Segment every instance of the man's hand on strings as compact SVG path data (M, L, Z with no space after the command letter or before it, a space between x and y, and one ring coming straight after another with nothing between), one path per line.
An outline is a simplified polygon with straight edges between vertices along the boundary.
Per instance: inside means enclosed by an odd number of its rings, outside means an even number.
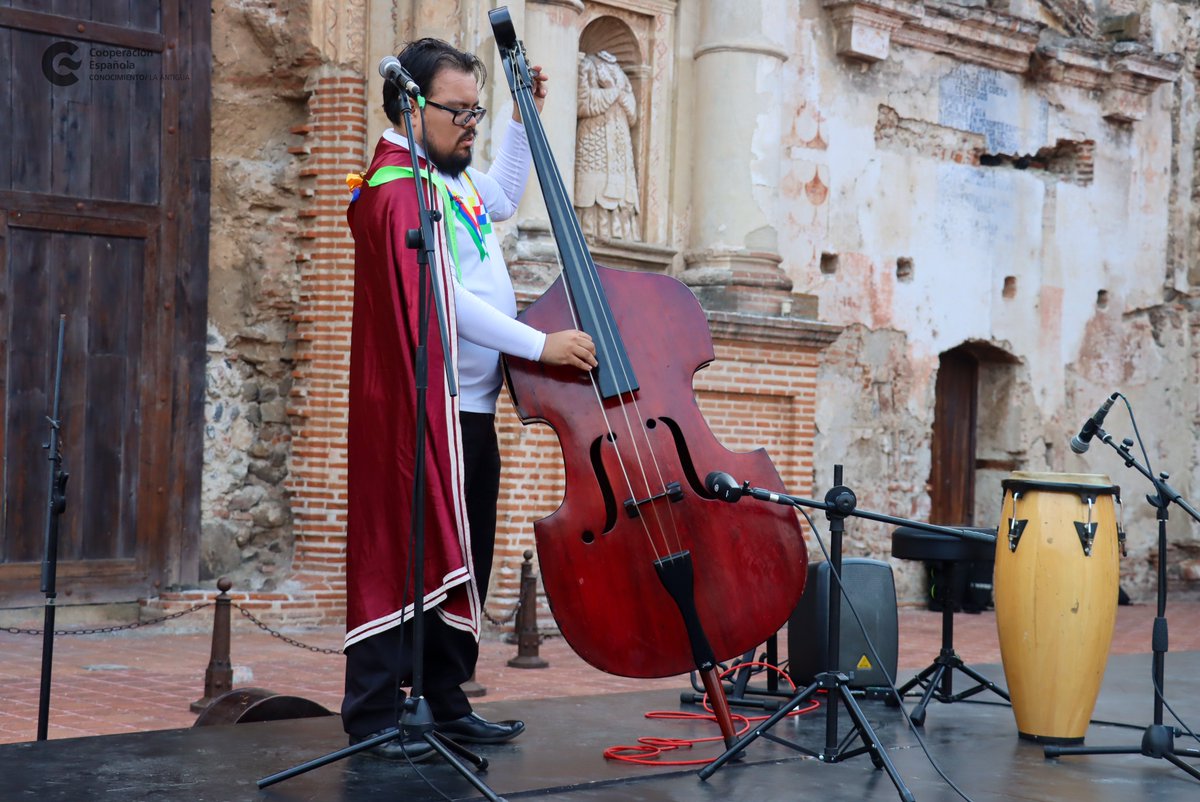
M561 330L547 335L539 361L551 365L571 366L588 372L597 365L594 342L588 333L576 330Z
M540 114L543 108L547 92L547 88L546 83L548 79L541 69L543 68L539 65L531 67L530 73L533 83L531 90L537 110ZM521 123L521 117L518 104L514 102L512 118L515 122Z

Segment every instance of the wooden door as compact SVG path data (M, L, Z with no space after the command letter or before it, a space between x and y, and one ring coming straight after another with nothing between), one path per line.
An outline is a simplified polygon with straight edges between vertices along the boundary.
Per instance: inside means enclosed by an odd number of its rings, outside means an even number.
M949 525L974 525L974 501L976 441L976 420L978 376L978 359L964 349L954 349L940 355L935 394L935 413L932 440L932 456L930 482L932 522Z
M12 112L0 137L0 446L3 494L0 521L0 605L26 604L38 595L47 515L48 463L46 451L58 317L65 314L67 332L62 383L62 451L69 478L58 553L59 597L64 603L137 599L167 584L194 581L197 571L207 276L210 11L206 4L162 0L0 0L0 98Z

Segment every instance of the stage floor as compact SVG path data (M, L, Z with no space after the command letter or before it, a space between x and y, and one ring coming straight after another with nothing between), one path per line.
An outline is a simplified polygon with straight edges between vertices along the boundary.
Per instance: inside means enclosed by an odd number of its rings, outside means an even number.
M210 802L253 800L344 802L391 800L478 799L480 795L451 767L435 759L414 768L358 755L314 770L259 791L256 780L342 747L346 743L337 716L293 721L234 725L0 745L0 800L70 801L102 799ZM606 761L601 754L609 745L633 743L638 736L701 737L715 735L715 725L643 719L646 710L696 709L680 705L677 693L653 691L479 705L480 712L491 718L523 717L529 730L512 744L478 748L492 765L482 778L506 799L535 798L658 802L669 800L886 800L899 798L890 780L865 754L837 764L825 764L761 737L748 747L744 760L727 765L703 783L694 768L649 767ZM1200 798L1200 784L1167 762L1137 755L1072 757L1046 761L1039 746L1018 739L1011 711L1003 706L967 702L931 705L923 732L929 751L951 778L975 802L1181 802ZM1111 657L1094 718L1132 723L1139 729L1092 725L1087 745L1138 745L1153 712L1149 654ZM937 775L898 711L874 699L860 703L907 786L920 802L941 802L960 798ZM1200 651L1167 656L1167 700L1193 728L1200 724ZM823 709L777 724L772 733L818 751L824 745L825 715ZM716 756L721 748L711 745L666 756L677 760ZM978 670L999 681L1004 676L997 666L980 666ZM849 731L849 717L840 713L840 734ZM1179 747L1200 747L1185 736L1176 740Z

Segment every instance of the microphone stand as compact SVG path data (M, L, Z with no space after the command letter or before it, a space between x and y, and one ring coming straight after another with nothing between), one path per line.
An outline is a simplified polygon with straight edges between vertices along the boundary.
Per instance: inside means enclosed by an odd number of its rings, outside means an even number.
M1157 562L1157 612L1152 631L1152 670L1154 685L1153 723L1145 728L1140 746L1099 747L1047 745L1043 749L1046 758L1086 754L1139 754L1158 759L1165 759L1195 779L1200 780L1200 770L1182 760L1180 756L1200 758L1200 750L1189 748L1176 748L1174 741L1177 730L1163 724L1165 672L1165 657L1168 650L1168 625L1166 615L1167 580L1166 563L1167 538L1166 533L1169 506L1173 502L1179 506L1194 520L1200 523L1200 514L1167 481L1169 475L1165 472L1155 476L1132 455L1130 450L1135 441L1125 438L1120 445L1114 444L1112 436L1097 427L1097 434L1104 443L1114 449L1124 460L1126 467L1133 467L1151 482L1155 489L1155 494L1146 496L1147 502L1155 508L1158 523Z
M60 517L66 506L65 492L69 474L62 470L61 427L60 408L66 315L60 315L59 320L52 411L48 421L50 425L50 438L46 446L51 464L48 483L48 503L40 590L45 594L42 656L37 731L37 741L47 740L56 611L56 581L59 527Z
M904 802L914 802L915 798L906 786L849 688L850 677L835 668L840 649L842 543L845 517L852 516L964 538L993 542L992 537L980 533L919 522L858 509L856 496L850 488L842 484L842 465L834 465L834 487L828 491L823 502L752 487L747 483L729 493L718 493L724 500L735 501L742 495L794 507L802 506L825 511L829 522L830 540L829 559L836 581L829 584L828 599L827 656L836 664L815 677L813 683L797 693L771 716L757 726L699 772L700 779L706 780L760 736L816 758L825 763L837 763L868 752L875 767L884 769ZM826 691L825 747L821 752L814 751L769 733L770 729L821 690ZM838 702L847 707L854 729L839 741ZM862 746L846 750L856 736L862 740Z
M414 598L411 692L405 700L398 724L366 740L259 780L259 789L402 737L406 739L419 738L427 743L490 802L505 802L458 758L468 761L479 771L487 771L488 761L434 730L434 719L427 699L423 696L425 623L424 619L425 485L426 400L428 385L428 331L430 318L428 290L431 286L444 356L450 353L445 303L436 273L437 263L434 252L435 234L434 224L442 219L440 213L428 208L415 149L416 145L412 124L412 102L402 86L399 95L412 160L420 227L406 232L406 247L416 250L419 266L419 320L414 372L416 399L415 456L410 526L413 544ZM443 359L448 394L457 396L457 385L450 359Z

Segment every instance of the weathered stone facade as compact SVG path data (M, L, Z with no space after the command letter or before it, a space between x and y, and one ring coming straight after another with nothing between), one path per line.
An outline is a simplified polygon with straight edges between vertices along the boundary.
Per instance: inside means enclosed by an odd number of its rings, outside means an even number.
M975 477L975 523L994 525L999 515L999 480L1011 469L1107 473L1126 488L1130 554L1121 567L1125 588L1141 598L1152 592L1153 515L1141 502L1142 483L1099 443L1083 458L1070 453L1066 442L1106 394L1118 388L1131 399L1151 457L1186 497L1200 497L1200 335L1196 77L1189 69L1200 47L1200 14L1175 3L1135 2L1102 7L1060 0L949 3L936 0L752 0L515 0L508 5L534 62L544 64L554 83L543 121L568 187L573 170L575 63L585 29L633 32L622 61L640 109L632 135L639 176L641 243L594 242L598 262L667 272L689 282L711 314L719 361L697 376L696 393L714 428L731 448L769 447L790 487L799 494L823 492L838 461L865 508L919 519L929 516L930 446L939 355L965 343L984 345L1003 357L981 363ZM230 574L238 585L271 592L276 616L288 622L338 619L343 589L345 388L352 252L344 224L343 175L364 166L384 122L373 64L415 33L441 36L484 57L491 74L482 102L492 110L476 150L483 164L512 105L486 21L488 3L362 0L222 1L214 3L213 215L202 577ZM520 426L502 398L500 437L506 463L491 613L502 617L515 600L521 552L531 545L530 523L556 508L562 489L557 444L544 428ZM516 218L503 226L507 255L523 301L536 296L557 270L540 195L532 184ZM1172 576L1185 588L1200 584L1200 531L1178 514L1171 520ZM862 522L850 526L848 552L887 558L888 529ZM901 596L912 602L923 593L920 566L895 563ZM1132 432L1116 408L1108 426L1116 436Z
M205 581L229 574L240 588L271 590L292 571L292 512L284 481L292 467L291 433L294 425L288 413L294 355L292 318L300 301L297 262L299 218L307 200L300 179L300 165L292 151L300 139L292 131L308 121L306 74L320 62L306 37L309 18L303 7L283 10L272 3L234 2L214 4L213 47L213 172L207 392L200 577Z
M1080 458L1067 448L1072 433L1113 389L1130 397L1157 469L1170 464L1182 487L1195 487L1198 399L1196 384L1194 247L1178 244L1180 232L1194 230L1195 77L1180 69L1196 46L1196 20L1183 18L1175 4L1145 4L1140 20L1161 20L1161 29L1143 24L1132 42L1097 36L1102 18L1078 5L824 3L837 34L830 40L824 19L796 13L797 88L792 170L785 207L795 218L788 247L807 258L788 268L797 288L820 297L821 319L847 328L840 342L828 352L818 384L850 402L818 405L817 466L842 459L870 507L923 518L929 515L930 446L939 355L965 343L986 343L1008 358L981 363L975 478L975 524L995 526L1000 519L1000 479L1011 469L1108 474L1124 488L1129 555L1122 564L1122 583L1136 598L1153 593L1154 511L1140 500L1149 486L1101 444ZM1176 517L1171 534L1173 576L1189 581L1200 544L1194 527ZM875 554L887 553L887 531L865 531L856 547ZM1123 411L1114 410L1107 423L1117 439L1133 432ZM918 589L911 567L897 565L905 597Z

